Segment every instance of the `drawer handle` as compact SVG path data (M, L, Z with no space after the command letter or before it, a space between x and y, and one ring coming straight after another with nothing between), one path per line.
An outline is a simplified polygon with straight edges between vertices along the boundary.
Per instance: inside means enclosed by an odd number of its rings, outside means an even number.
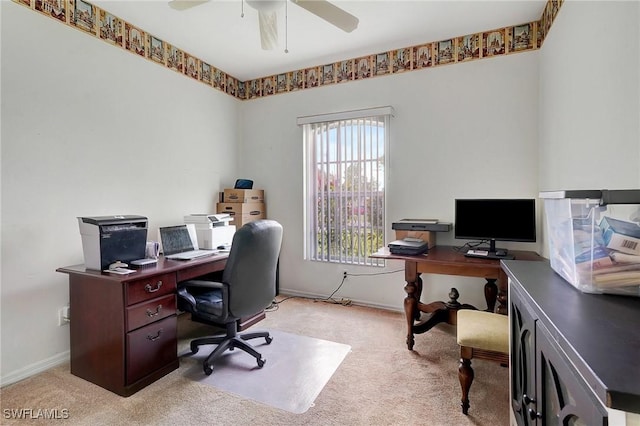
M159 290L162 285L162 281L158 281L155 288L151 287L150 283L145 286L145 291L147 291L149 293L157 292Z
M147 339L151 341L155 341L155 340L159 339L162 333L163 329L160 329L157 334L158 335L153 336L151 335L147 335Z
M158 305L158 306L154 312L149 309L146 310L146 315L149 317L153 317L159 315L162 309L162 305Z

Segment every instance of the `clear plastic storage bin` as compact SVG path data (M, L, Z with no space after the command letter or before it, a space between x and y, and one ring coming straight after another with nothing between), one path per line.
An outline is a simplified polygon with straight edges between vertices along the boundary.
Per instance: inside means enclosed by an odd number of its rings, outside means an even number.
M635 296L640 296L640 190L577 190L567 191L540 192L539 196L544 200L546 224L546 236L549 246L549 255L551 267L567 281L583 292L592 293L608 293Z

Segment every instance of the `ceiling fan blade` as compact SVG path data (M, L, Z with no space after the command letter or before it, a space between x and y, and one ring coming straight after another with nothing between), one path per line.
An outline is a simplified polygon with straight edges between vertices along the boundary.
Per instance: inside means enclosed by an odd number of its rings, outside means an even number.
M173 0L168 2L169 6L174 9L180 11L185 10L204 3L208 2L210 0Z
M344 31L349 33L356 29L359 22L358 18L338 7L326 0L290 0L294 3Z
M275 11L271 12L258 11L258 15L260 32L261 46L263 50L271 50L276 47L278 42L277 25L277 14Z

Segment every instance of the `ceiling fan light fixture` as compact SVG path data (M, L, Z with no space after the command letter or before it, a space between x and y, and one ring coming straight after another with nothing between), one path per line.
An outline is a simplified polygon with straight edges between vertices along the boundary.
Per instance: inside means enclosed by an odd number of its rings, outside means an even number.
M186 10L195 6L208 2L210 0L173 0L168 2L168 3L171 8L179 11Z
M259 24L260 30L261 46L263 50L271 50L275 48L278 44L277 21L277 16L276 12L263 12L259 11Z
M256 10L260 12L266 12L264 13L274 12L281 8L287 0L245 0L247 4Z

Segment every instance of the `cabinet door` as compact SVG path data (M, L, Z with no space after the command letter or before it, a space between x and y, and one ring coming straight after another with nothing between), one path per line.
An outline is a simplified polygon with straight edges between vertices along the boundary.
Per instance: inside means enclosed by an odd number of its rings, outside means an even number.
M510 304L511 362L511 402L514 414L519 426L527 426L535 424L535 418L531 419L529 415L529 409L535 409L535 360L535 318L533 314L519 296L517 292L512 289L510 293L511 300Z
M538 321L536 334L537 370L536 390L538 397L537 416L542 425L567 425L572 426L586 425L593 426L600 425L604 426L608 425L607 411L595 396L585 382L572 367L564 354L552 338L550 332Z

